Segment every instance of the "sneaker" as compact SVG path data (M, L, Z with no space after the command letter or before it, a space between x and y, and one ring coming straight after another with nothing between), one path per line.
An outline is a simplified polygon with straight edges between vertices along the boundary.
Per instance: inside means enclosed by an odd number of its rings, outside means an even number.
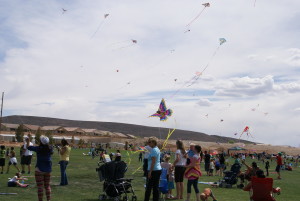
M30 174L31 172L29 170L27 174Z
M25 174L25 171L20 172L23 174Z

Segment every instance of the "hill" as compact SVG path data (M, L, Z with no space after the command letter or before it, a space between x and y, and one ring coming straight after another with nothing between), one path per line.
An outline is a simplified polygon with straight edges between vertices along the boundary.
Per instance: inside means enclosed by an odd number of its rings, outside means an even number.
M3 123L23 124L27 124L43 126L54 126L75 127L96 129L105 131L116 132L126 134L131 134L137 137L144 137L155 136L162 139L166 138L169 129L163 128L153 127L138 125L121 123L111 122L85 121L71 120L54 118L44 117L28 116L14 115L10 116L3 117ZM209 135L204 133L184 130L177 129L173 134L170 139L177 139L193 141L192 140L198 141L209 142L215 142L226 143L229 141L237 141L237 139L233 138L226 137L214 135ZM253 143L249 141L241 140L241 142L246 143Z

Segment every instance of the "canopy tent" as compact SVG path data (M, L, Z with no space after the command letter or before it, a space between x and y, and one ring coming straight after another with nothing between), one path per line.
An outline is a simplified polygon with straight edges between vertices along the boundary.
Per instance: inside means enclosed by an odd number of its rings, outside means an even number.
M228 151L228 156L230 153L230 151L237 152L245 152L247 149L240 147L236 146L236 147L229 148Z

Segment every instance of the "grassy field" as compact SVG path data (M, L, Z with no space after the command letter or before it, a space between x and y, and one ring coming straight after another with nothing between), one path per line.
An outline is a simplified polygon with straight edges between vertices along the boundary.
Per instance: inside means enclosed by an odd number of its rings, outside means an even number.
M67 171L69 182L69 186L59 186L60 174L58 162L59 158L57 152L53 155L53 167L51 187L52 187L52 201L97 201L99 195L102 191L102 185L95 170L97 166L98 158L93 159L88 156L83 156L84 151L86 154L89 150L77 149L73 149L71 153L71 159ZM37 191L33 174L30 175L28 182L31 185L27 188L11 187L7 188L7 181L8 177L12 177L16 171L14 167L11 167L10 173L0 175L0 193L17 193L17 195L0 195L0 200L11 201L20 200L27 201L37 200ZM278 180L274 179L274 186L279 186L283 189L281 195L275 197L277 201L300 201L300 195L299 187L300 183L300 168L299 168L291 172L285 171L282 172L282 180ZM129 168L126 177L134 179L133 184L138 200L143 200L144 196L144 180L142 177L142 169L136 171L142 164L138 162L138 154L127 154L126 152L122 152L122 156L125 161L130 162ZM214 188L213 190L218 200L219 201L249 201L249 193L235 187L230 189L220 188ZM200 180L203 181L217 181L221 178L216 176L212 177L203 176ZM274 173L275 165L275 161L271 165L270 171ZM199 184L200 191L209 186L200 184ZM276 174L270 174L271 177L276 178ZM246 161L250 164L253 160L249 159ZM263 163L259 163L259 166L264 167ZM195 200L194 195L191 200ZM33 162L35 164L35 156ZM232 158L230 162L234 161ZM136 173L132 174L135 170ZM112 150L113 153L116 150ZM28 176L26 173L24 176Z

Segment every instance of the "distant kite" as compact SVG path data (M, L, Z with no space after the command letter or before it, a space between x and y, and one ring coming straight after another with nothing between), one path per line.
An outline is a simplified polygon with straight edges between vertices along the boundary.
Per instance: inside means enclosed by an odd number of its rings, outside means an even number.
M192 23L198 19L203 12L207 7L210 7L210 3L205 3L201 5L205 6L204 7L195 18L190 21L186 26L189 27ZM188 31L190 31L189 29Z
M241 134L239 138L240 139L244 132L245 133L246 133L248 137L251 136L252 137L250 133L249 128L250 127L246 126Z
M166 100L162 99L157 112L149 117L159 117L160 119L160 121L166 121L168 116L170 117L172 115L173 111L171 109L167 109L165 102L165 101Z
M62 9L62 14L64 14L67 10L63 8Z

